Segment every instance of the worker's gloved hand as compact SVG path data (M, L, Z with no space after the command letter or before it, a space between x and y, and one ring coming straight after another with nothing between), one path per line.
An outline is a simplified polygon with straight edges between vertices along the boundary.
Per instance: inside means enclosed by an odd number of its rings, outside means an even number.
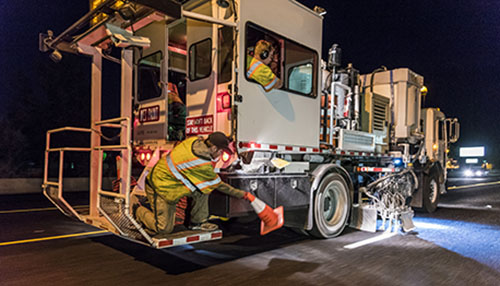
M253 195L249 192L245 192L245 195L244 193L243 199L248 200L246 201L253 202L255 200L255 196Z
M246 192L243 198L248 201L249 201L254 210L259 217L264 223L266 225L278 225L279 219L279 217L274 213L273 209L261 200L252 194L248 192Z

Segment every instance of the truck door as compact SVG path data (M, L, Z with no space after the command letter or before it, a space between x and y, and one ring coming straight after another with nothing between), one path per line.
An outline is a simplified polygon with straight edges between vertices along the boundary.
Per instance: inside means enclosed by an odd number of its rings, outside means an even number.
M168 82L168 73L164 72L168 69L168 63L166 54L168 42L168 27L164 20L152 23L146 27L136 32L137 35L150 38L151 44L150 48L135 52L135 61L138 63L136 67L136 87L135 106L136 104L134 127L134 141L142 143L167 139L167 114L168 110L167 101L167 90L163 87L164 83Z
M440 163L441 162L442 166L446 166L447 158L447 136L446 131L447 133L445 122L445 118L438 117L438 120L436 120L436 125L438 150L437 159Z
M186 136L201 135L208 134L214 131L214 123L216 87L216 74L214 68L214 64L216 57L216 38L215 29L213 24L191 19L187 19L188 70L186 103L187 105ZM194 12L212 17L212 6L210 1L209 1L193 10Z
M162 21L154 22L135 33L141 36L148 37L151 41L151 48L136 52L136 59L137 65L136 72L137 76L136 93L136 117L134 129L134 140L138 142L147 143L170 141L178 141L184 138L185 119L186 75L186 24L184 19L169 23Z
M231 131L231 115L233 74L233 27L201 21L194 19L187 19L188 74L187 79L187 96L186 101L187 105L186 136L205 135L215 131L220 131L229 135ZM189 11L216 19L222 18L226 21L232 21L233 15L227 15L227 11L209 1Z
M319 143L320 94L318 80L321 46L321 35L322 25L321 18L296 5L290 5L290 1L273 1L253 0L255 1L240 1L240 14L238 66L238 91L240 96L235 103L238 107L237 133L239 142L252 142L276 145L289 145L305 147L317 147ZM260 64L254 60L258 58L267 62L264 73L255 73L257 66L252 69L252 64ZM263 43L268 47L263 49L268 53L262 53L258 43ZM274 84L273 78L279 78L282 82L281 86ZM265 63L261 62L260 71Z

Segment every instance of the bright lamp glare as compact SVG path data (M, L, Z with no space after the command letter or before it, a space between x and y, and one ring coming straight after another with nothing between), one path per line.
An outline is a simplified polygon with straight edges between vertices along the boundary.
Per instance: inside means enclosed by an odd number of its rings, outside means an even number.
M464 175L467 177L469 177L473 175L473 172L470 170L465 170Z
M222 157L223 162L227 162L230 158L230 156L227 152L223 152Z
M478 170L475 172L476 176L482 176L483 172L482 174L482 171Z
M402 164L402 160L399 158L397 158L393 160L394 165L396 166L400 166Z

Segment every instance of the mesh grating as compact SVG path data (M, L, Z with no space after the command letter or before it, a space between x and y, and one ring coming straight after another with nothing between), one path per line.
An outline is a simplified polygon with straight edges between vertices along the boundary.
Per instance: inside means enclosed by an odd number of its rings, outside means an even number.
M144 241L146 241L137 229L136 229L132 223L125 215L125 204L124 199L108 196L101 194L100 197L100 207L116 226L129 237L133 239Z

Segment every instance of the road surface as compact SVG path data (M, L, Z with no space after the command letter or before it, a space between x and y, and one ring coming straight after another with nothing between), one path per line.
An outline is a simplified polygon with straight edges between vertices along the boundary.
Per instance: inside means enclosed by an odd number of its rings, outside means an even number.
M221 224L225 234L222 240L158 250L139 245L65 217L54 208L40 195L0 196L0 285L215 285L500 285L500 178L492 177L485 179L450 179L448 193L442 197L439 209L432 215L416 213L415 222L418 230L411 234L385 235L381 233L367 233L347 228L341 236L327 240L310 239L287 229L281 229L263 237L259 236L256 224ZM76 193L67 198L82 211L87 204L84 194ZM367 243L374 238L379 241Z

